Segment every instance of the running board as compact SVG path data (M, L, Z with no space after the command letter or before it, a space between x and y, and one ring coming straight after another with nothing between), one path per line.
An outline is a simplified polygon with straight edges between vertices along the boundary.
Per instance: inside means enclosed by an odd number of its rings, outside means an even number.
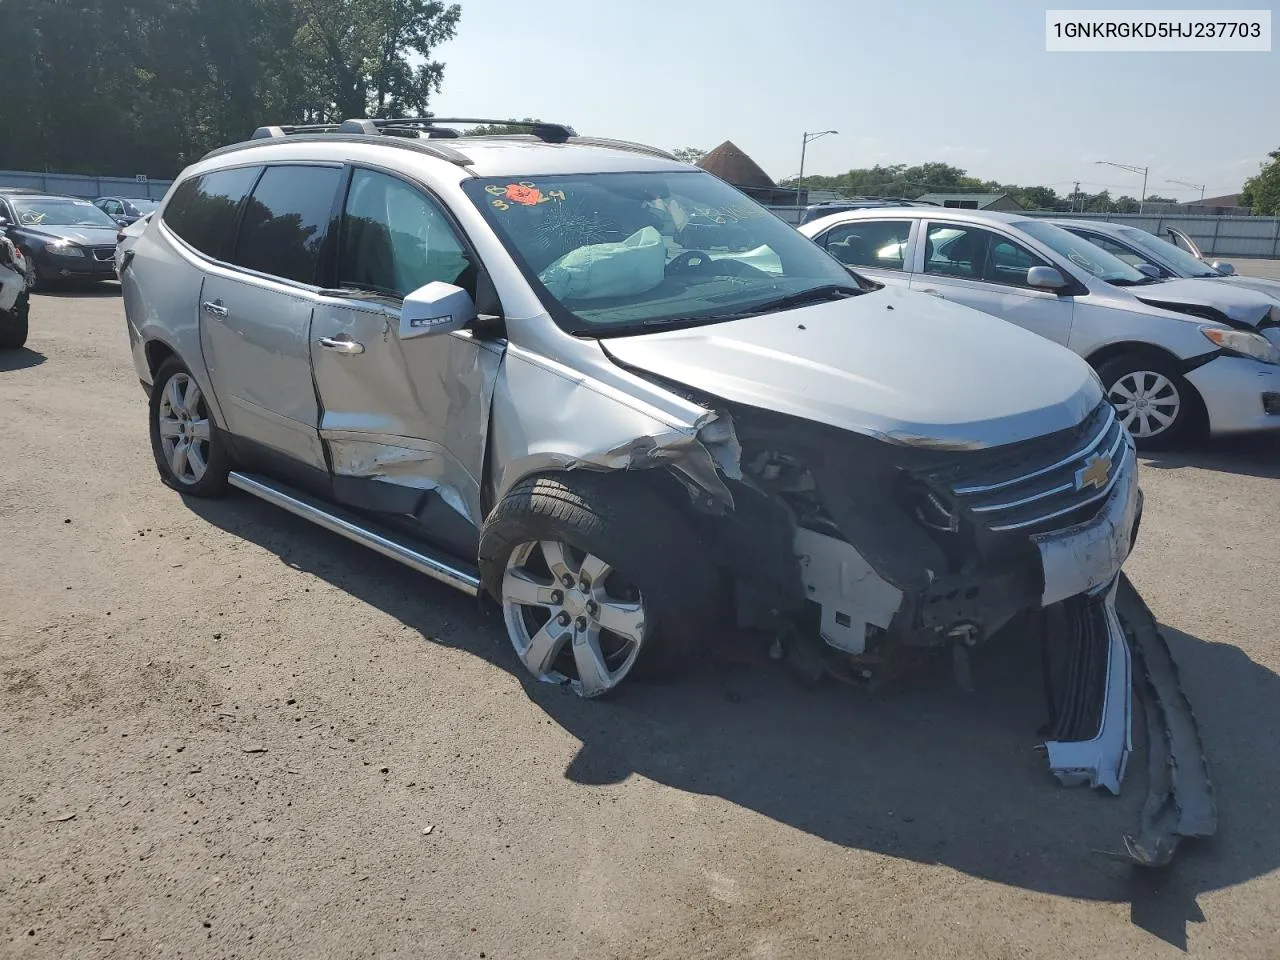
M426 552L421 545L409 543L388 530L379 529L366 521L333 505L309 496L265 477L232 471L227 478L230 485L401 563L440 582L473 596L479 594L480 580L477 572Z

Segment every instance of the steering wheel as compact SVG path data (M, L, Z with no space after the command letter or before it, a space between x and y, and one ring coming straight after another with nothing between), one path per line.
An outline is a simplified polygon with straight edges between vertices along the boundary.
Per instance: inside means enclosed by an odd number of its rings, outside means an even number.
M705 252L698 250L686 250L674 257L666 266L666 273L672 275L693 274L702 272L712 264L712 258Z

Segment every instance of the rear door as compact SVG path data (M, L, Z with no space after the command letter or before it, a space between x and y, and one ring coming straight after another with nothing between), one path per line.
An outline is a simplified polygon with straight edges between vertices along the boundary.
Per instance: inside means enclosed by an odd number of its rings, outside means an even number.
M814 239L836 259L860 273L883 283L906 287L910 281L905 267L910 261L911 240L915 221L908 219L860 219L836 225Z
M469 330L435 336L400 326L400 309L403 297L429 282L440 281L465 288L475 301L479 262L442 204L421 186L388 172L358 167L351 171L339 232L336 286L316 302L310 346L315 382L321 401L320 433L330 454L336 495L359 506L397 512L414 512L430 527L432 507L442 507L470 525L480 522L480 490L491 395L504 345L475 338Z
M923 253L918 259L921 271L911 276L910 288L982 310L1066 346L1070 337L1074 304L1072 296L1030 287L1025 281L1031 266L1053 266L1010 236L967 223L932 220L921 223Z
M260 453L284 467L295 465L325 474L327 469L317 430L319 411L311 374L310 331L312 312L319 293L317 277L343 172L341 164L284 164L265 167L239 215L239 226L225 264L214 264L207 270L200 297L201 342L212 383L230 431L254 453Z

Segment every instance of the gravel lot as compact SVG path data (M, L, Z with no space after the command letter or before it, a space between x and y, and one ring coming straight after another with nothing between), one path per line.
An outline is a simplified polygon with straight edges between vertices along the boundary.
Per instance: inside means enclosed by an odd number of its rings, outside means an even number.
M246 496L187 502L158 482L147 444L146 407L129 359L119 294L112 288L34 298L29 350L0 355L0 957L667 957L1177 957L1275 958L1280 936L1280 649L1275 630L1280 601L1280 439L1241 440L1147 460L1145 526L1129 572L1168 631L1206 739L1222 816L1218 838L1189 849L1168 873L1139 873L1102 855L1137 818L1146 756L1137 754L1120 799L1056 787L1034 747L1042 710L1037 660L1031 645L988 650L975 664L976 694L958 692L945 665L875 695L829 683L808 690L753 655L718 663L672 687L635 687L613 702L587 703L524 678L496 619L462 596Z

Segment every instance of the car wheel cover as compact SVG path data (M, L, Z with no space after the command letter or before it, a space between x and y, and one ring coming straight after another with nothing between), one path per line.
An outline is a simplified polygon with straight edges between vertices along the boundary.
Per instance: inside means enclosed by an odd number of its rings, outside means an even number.
M1123 374L1111 387L1107 395L1116 409L1122 424L1138 439L1150 439L1167 432L1176 422L1182 406L1182 399L1175 383L1163 374L1146 369Z
M176 373L165 383L158 406L157 415L160 441L166 464L176 480L185 485L194 485L202 479L207 471L211 436L210 421L206 404L200 389L193 379L186 373Z
M523 542L512 551L503 573L501 600L508 633L518 656L534 676L546 682L569 683L578 695L591 698L611 691L626 677L643 647L647 636L644 602L637 588L625 581L609 564L592 554L554 540Z

